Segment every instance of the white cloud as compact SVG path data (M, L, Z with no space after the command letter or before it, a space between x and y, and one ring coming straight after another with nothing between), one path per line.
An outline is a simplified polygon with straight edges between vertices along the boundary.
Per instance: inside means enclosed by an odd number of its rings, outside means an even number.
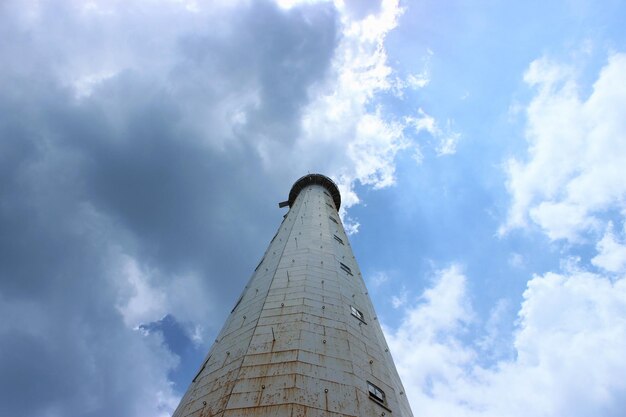
M483 354L487 355L489 357L497 357L504 356L507 352L506 343L508 340L503 333L507 322L507 314L509 311L511 306L509 301L505 299L500 299L491 310L488 318L485 324L485 335L479 338L476 344Z
M139 268L135 259L126 255L122 256L121 269L119 276L121 293L127 293L118 298L118 308L122 314L126 325L130 328L137 328L140 324L147 323L158 320L167 314L166 295L163 291L151 285L149 272L143 271Z
M393 308L397 309L405 305L407 301L408 297L408 292L405 287L403 287L400 292L399 294L392 296L391 301Z
M420 89L426 87L430 83L430 79L428 73L424 72L419 73L415 74L410 74L403 79L398 76L392 81L392 91L395 96L401 99L405 97L405 93L407 89L414 90Z
M117 75L117 73L109 71L102 71L94 73L85 75L78 79L77 79L72 83L75 90L75 97L79 99L87 97L91 95L93 91L93 89L103 82Z
M360 227L360 223L346 214L345 208L340 209L340 213L342 220L343 225L347 235L353 235L357 233L358 233Z
M626 268L626 244L623 243L626 232L623 230L620 237L617 237L613 229L613 223L609 222L604 235L601 240L597 243L596 248L598 252L597 256L590 261L595 265L607 271L615 273L624 272Z
M421 108L418 108L418 117L408 117L407 122L413 126L418 133L422 131L426 131L432 135L436 135L438 131L437 124L435 118L429 115Z
M376 289L385 283L389 281L389 276L385 272L379 271L374 273L369 277L368 282L368 288Z
M158 321L168 314L174 314L181 325L185 326L194 342L200 344L207 340L207 332L221 324L210 318L215 317L215 306L219 305L213 298L211 293L207 293L206 279L196 274L191 274L170 276L165 279L162 272L144 266L140 266L137 260L125 254L115 254L116 258L120 264L118 273L114 274L118 291L117 303L116 307L122 315L125 325L130 329L137 329L140 325Z
M393 92L396 97L403 98L404 94L407 89L414 90L422 89L430 84L430 74L429 63L432 52L429 51L429 53L424 60L424 66L423 70L417 73L408 74L405 78L396 77L392 84L393 84Z
M458 266L452 266L444 270L439 271L433 286L425 291L416 304L406 309L403 321L399 328L393 331L385 328L386 338L412 405L416 413L424 413L425 409L423 399L434 394L439 381L457 380L462 374L462 366L472 360L474 353L459 342L455 337L474 316L466 298L466 279Z
M434 146L437 156L451 155L456 153L457 145L462 135L452 128L453 121L447 120L443 129L433 116L429 115L422 108L418 108L417 116L411 116L404 118L407 125L412 126L418 134L423 131L428 132L437 142ZM419 163L421 154L418 154L417 160Z
M388 341L414 410L422 416L454 415L459 416L527 417L542 416L620 416L626 405L626 357L623 353L626 349L626 278L613 281L601 276L580 270L571 271L567 275L552 273L530 279L518 316L518 329L513 338L514 358L500 361L489 367L480 366L481 352L462 339L471 315L465 277L454 267L440 272L438 279L417 303L406 310L402 324L395 330L386 329ZM485 338L479 339L480 350L493 343L488 323ZM494 317L502 314L502 308L494 308Z
M407 78L406 82L409 87L416 89L424 87L430 83L430 79L428 73L426 71L416 74L410 74Z
M460 133L452 131L450 124L448 120L444 135L443 133L439 138L440 142L436 148L436 152L438 156L448 155L452 155L456 153L458 142L461 136Z
M584 97L577 82L575 68L543 58L533 62L524 76L526 83L536 88L536 94L526 109L527 120L526 137L529 145L527 161L512 159L507 162L509 179L507 185L513 199L507 222L501 229L501 234L512 228L526 226L528 218L541 227L551 239L580 240L583 232L600 230L600 216L609 210L623 209L626 195L626 183L623 179L623 167L626 160L626 120L621 109L626 108L626 54L614 53L608 57L608 62L601 71L588 97Z
M340 12L341 34L328 75L324 81L312 87L309 92L312 99L302 112L302 130L292 148L285 149L277 144L270 145L268 154L273 155L289 153L284 159L291 162L289 172L301 172L302 166L328 174L339 183L342 194L342 208L347 208L360 202L353 190L355 181L377 188L389 187L395 183L395 157L399 152L418 147L404 136L405 120L389 120L381 109L374 104L378 94L394 91L398 88L411 88L408 84L398 87L395 83L392 68L388 65L384 42L387 34L397 26L398 19L403 11L397 0L384 0L378 5L367 6L359 2L334 2Z

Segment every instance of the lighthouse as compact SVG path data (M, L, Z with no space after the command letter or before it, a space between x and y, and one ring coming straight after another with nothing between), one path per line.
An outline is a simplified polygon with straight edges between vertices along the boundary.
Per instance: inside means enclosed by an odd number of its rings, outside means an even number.
M320 417L373 417L386 416L413 417L409 404L366 287L338 213L341 203L341 197L337 185L329 178L320 174L307 174L293 184L286 201L278 204L289 209L286 214L211 348L199 368L173 417L233 417L237 416Z

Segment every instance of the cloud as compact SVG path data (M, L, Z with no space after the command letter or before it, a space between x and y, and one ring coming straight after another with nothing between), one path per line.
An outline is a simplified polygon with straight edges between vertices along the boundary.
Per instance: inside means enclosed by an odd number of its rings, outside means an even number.
M428 415L424 400L434 395L440 381L456 380L462 373L462 366L471 360L474 353L462 345L456 338L456 334L472 320L473 312L466 298L466 277L462 274L459 266L454 265L437 272L433 286L424 291L417 304L411 304L405 311L401 325L395 331L384 327L385 335L413 409Z
M414 90L421 89L429 85L431 80L430 69L430 63L431 59L434 54L432 50L428 49L427 54L423 60L423 69L417 73L410 73L404 78L396 77L393 83L393 92L396 97L404 98L404 93L407 89Z
M530 220L539 226L552 240L565 239L571 242L580 241L586 232L602 230L602 215L614 210L623 210L626 187L621 174L623 163L626 159L626 120L618 109L626 107L626 53L612 53L592 87L588 97L583 96L574 67L559 63L544 57L532 62L524 77L526 83L535 88L536 93L526 109L527 122L526 137L529 147L527 160L511 159L507 161L508 181L507 185L513 201L506 224L501 229L501 233L516 227L524 227Z
M380 3L377 14L367 14L361 19L355 19L354 10L360 17L364 9L371 10L363 5L353 8L361 2L337 2L342 26L340 40L337 46L328 78L322 83L315 85L311 91L313 98L303 112L302 131L292 152L302 157L296 159L297 163L309 166L314 170L331 173L339 184L342 192L342 206L346 208L359 202L358 197L352 190L355 180L378 189L395 184L395 158L398 153L412 147L412 143L402 134L405 126L401 121L388 120L379 106L371 109L374 96L393 90L392 69L388 64L383 42L387 34L396 27L398 19L402 12L398 1L386 0ZM273 152L282 153L284 149L274 149Z
M626 266L626 245L623 243L625 234L623 230L621 235L622 235L620 240L613 230L613 223L609 222L604 235L600 241L595 245L598 253L591 261L591 263L607 271L615 273L621 273L625 272Z
M165 316L183 326L196 343L209 347L209 336L219 327L281 217L275 203L283 200L293 180L308 170L325 172L339 182L349 232L358 230L358 222L346 216L345 208L357 203L356 182L377 188L393 185L396 154L413 146L403 135L403 123L387 119L383 110L374 106L376 95L392 89L392 72L382 43L402 12L397 0L367 5L318 3L282 8L270 2L212 2L210 8L194 1L153 4L139 0L125 3L68 1L58 3L4 1L0 15L0 138L0 308L3 319L0 329L1 416L124 416L167 415L173 409L182 388L169 379L179 362L159 332L140 331Z
M406 304L408 296L408 292L407 292L406 288L403 287L399 294L391 297L391 303L394 309L397 309L402 306Z
M505 333L509 321L508 314L511 309L511 303L506 299L499 299L491 310L484 326L484 335L476 341L476 345L480 351L480 353L486 357L487 361L503 357L510 353L511 347L507 345L509 341Z
M368 281L368 288L376 289L382 285L388 282L390 278L389 278L388 274L382 271L377 271L369 276Z
M435 152L437 156L454 155L456 151L458 143L461 137L460 133L453 130L451 120L447 120L444 128L440 128L440 123L438 123L434 117L428 114L421 108L418 108L418 116L409 116L405 118L407 125L413 127L418 134L423 131L429 133L437 142L434 146ZM421 153L415 158L419 163L421 159Z
M619 376L626 370L626 360L618 353L626 348L626 324L622 319L626 306L626 279L623 275L626 258L621 233L615 233L611 217L624 211L625 188L618 172L626 157L626 125L618 110L626 101L626 91L623 87L626 54L613 53L585 98L578 82L578 68L543 58L532 62L523 79L536 89L535 95L525 110L527 118L526 137L529 146L527 161L511 159L507 162L509 179L507 185L513 199L507 222L500 230L502 234L516 227L526 227L531 220L552 240L562 239L572 244L596 241L597 255L590 260L601 272L592 272L592 265L583 266L580 257L565 257L561 263L561 272L549 272L535 276L528 282L518 314L517 329L512 335L512 359L502 359L489 366L470 361L463 364L464 373L460 379L442 384L440 397L420 400L429 403L435 411L441 407L456 410L458 415L487 416L601 415L614 416L623 414L626 385ZM478 348L485 350L482 341L493 341L487 322L485 338L479 339ZM597 236L604 224L604 236Z
M626 369L626 359L622 353L626 347L626 323L623 319L626 308L626 278L614 280L582 270L573 270L565 274L549 273L533 277L528 283L518 315L518 327L513 337L514 358L501 360L488 367L481 365L481 350L488 348L485 338L479 338L476 345L464 337L471 323L472 312L467 287L467 279L456 266L439 271L433 284L413 305L406 309L402 323L397 330L385 329L390 346L413 408L425 416L455 415L460 416L545 416L552 415L585 416L592 415L613 416L622 415L625 405L626 384L622 377ZM493 319L485 327L485 335L492 338ZM494 309L494 315L501 314L504 304Z
M406 81L409 86L415 89L423 88L429 84L430 80L429 76L427 72L422 72L417 74L411 74L408 76Z

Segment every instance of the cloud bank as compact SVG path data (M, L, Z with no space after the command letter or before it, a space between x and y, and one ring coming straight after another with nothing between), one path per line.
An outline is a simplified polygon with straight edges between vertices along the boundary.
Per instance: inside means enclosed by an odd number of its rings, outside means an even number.
M356 181L377 188L393 185L396 154L414 145L403 136L403 126L372 104L377 95L395 89L383 42L402 11L397 1L278 4L268 1L210 2L168 1L157 4L140 0L125 2L67 0L63 2L5 1L0 7L0 209L0 370L0 416L122 416L169 415L182 388L174 386L170 378L180 359L150 323L171 323L173 316L204 351L228 310L228 305L245 282L277 220L275 203L283 200L293 180L308 171L322 171L339 181L347 208L360 200L353 190Z
M526 225L529 220L540 227L551 239L563 239L573 242L579 242L587 231L597 232L604 229L602 217L612 211L625 212L626 184L622 178L623 164L626 159L626 120L620 110L626 105L626 87L624 75L626 71L626 54L613 52L595 82L588 97L583 96L577 80L576 67L542 58L532 62L524 77L527 84L535 88L537 93L526 110L527 119L526 136L529 145L527 161L512 159L507 162L509 177L508 187L513 199L508 221L503 230Z
M474 319L467 287L467 277L454 265L437 273L433 285L405 313L405 317L398 329L386 329L386 336L414 411L426 416L454 415L459 416L587 416L591 415L620 416L626 406L626 384L622 377L626 369L626 359L623 354L626 344L626 277L615 280L581 270L573 270L565 274L550 273L533 277L528 283L518 315L518 326L513 338L514 358L499 361L489 368L481 364L480 356L485 354L478 343L468 343L465 336Z

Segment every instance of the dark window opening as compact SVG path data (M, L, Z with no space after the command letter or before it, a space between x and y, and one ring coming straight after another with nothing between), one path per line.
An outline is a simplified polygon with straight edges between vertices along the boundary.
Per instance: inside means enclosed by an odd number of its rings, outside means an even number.
M353 306L350 306L351 312L351 314L362 322L365 323L364 316L362 312Z
M337 220L331 216L329 216L329 220L330 218L334 223L339 224Z
M343 240L336 235L334 235L334 239L343 245L344 244Z
M331 197L331 195L326 191L324 191L324 195L325 194L329 197Z
M340 261L340 265L341 269L348 273L349 275L353 275L351 270L348 266L341 262Z
M327 202L326 204L330 207L334 209L334 208L331 204Z
M372 383L368 381L367 383L368 385L368 389L369 397L374 400L383 405L386 405L386 396L383 390L378 387Z

